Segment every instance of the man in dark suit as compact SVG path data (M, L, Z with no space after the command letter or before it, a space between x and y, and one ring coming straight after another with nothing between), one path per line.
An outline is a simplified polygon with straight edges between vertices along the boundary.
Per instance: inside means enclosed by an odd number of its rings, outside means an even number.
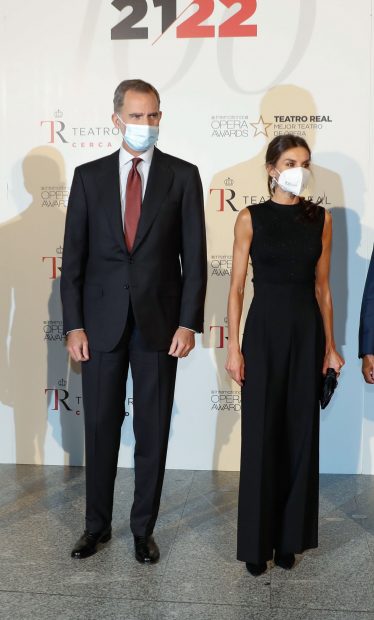
M374 249L373 249L363 295L361 310L359 334L359 357L362 357L362 371L365 381L370 384L374 384Z
M194 332L202 332L206 279L206 244L202 187L197 166L163 153L155 147L161 115L159 94L153 86L141 80L126 80L115 91L113 121L124 137L120 151L76 168L72 184L66 219L61 286L64 326L69 354L76 361L81 361L85 422L86 460L86 529L72 551L72 557L85 558L96 552L98 544L110 540L114 485L124 410L126 378L130 364L133 380L135 455L135 490L130 522L134 538L136 559L141 562L157 562L159 551L152 535L158 512L163 480L178 358L187 356L194 346Z

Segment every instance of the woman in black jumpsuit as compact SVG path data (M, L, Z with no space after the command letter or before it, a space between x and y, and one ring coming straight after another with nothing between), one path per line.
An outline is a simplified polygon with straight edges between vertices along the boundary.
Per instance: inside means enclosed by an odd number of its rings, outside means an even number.
M245 562L250 573L257 576L266 570L266 562L274 557L275 563L284 568L292 568L296 554L318 546L319 409L319 397L322 375L330 366L339 373L344 361L336 351L333 335L331 294L328 281L332 232L330 214L321 207L299 197L307 180L311 154L307 142L291 134L273 138L267 150L266 162L271 200L242 210L236 221L232 276L228 311L229 333L227 369L231 377L242 386L242 442L238 524L238 559ZM239 326L249 254L253 265L254 296L246 321L241 351L239 343Z

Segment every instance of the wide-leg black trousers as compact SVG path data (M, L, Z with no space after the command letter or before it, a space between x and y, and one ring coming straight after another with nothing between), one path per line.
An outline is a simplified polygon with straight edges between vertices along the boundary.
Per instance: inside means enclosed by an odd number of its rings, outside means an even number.
M238 560L254 563L265 562L273 557L274 550L284 553L298 553L318 545L319 440L319 400L325 344L322 319L315 295L313 285L260 283L255 286L255 294L245 327L242 347L245 363L245 381L242 390L242 440L238 524Z

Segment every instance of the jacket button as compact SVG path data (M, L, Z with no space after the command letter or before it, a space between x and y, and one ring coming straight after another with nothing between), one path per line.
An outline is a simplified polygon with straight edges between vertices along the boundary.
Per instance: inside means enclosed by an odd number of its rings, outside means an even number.
M123 287L127 290L129 289L129 285L127 284Z

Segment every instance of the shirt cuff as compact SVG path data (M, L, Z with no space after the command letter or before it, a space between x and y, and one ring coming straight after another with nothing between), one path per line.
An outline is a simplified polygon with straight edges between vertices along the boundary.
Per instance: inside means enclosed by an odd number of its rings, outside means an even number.
M195 334L196 332L196 331L190 328L186 327L180 325L179 328L187 329L189 331Z
M85 329L83 328L77 328L70 330L66 332L66 336L67 335L70 333L77 331L85 331Z

